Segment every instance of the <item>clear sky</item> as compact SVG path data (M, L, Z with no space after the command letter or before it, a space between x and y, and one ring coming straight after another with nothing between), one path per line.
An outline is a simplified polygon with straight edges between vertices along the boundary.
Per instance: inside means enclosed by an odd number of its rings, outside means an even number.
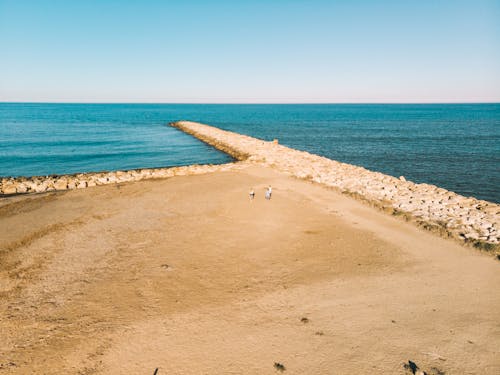
M314 102L500 102L500 0L448 0L380 1L262 0L129 0L0 0L0 101L89 102L259 102L263 103Z

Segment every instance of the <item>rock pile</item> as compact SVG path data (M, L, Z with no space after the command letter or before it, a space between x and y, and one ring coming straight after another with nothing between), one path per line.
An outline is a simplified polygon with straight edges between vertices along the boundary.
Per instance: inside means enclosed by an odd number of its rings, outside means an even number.
M6 195L28 193L41 193L59 190L78 189L102 185L145 180L149 179L166 178L176 176L201 174L232 169L239 167L233 163L219 165L195 165L165 168L140 169L134 170L89 173L85 173L70 175L39 176L29 177L7 178L0 179L0 195Z
M499 227L500 205L490 202L462 196L433 185L425 184L417 184L406 180L403 176L397 178L356 166L335 161L327 158L279 145L277 141L268 142L194 122L180 121L171 125L184 131L215 147L228 153L237 159L252 163L258 163L273 167L294 176L335 188L340 191L366 201L395 215L403 215L408 219L414 221L428 229L436 231L443 235L457 238L483 248L498 248L500 237Z

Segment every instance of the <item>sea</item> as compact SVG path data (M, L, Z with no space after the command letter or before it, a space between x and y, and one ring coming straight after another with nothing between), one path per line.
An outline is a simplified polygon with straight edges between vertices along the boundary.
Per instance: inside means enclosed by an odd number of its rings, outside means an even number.
M0 176L20 176L66 174L84 172L188 165L193 164L217 164L232 161L229 156L167 125L178 120L196 121L266 140L278 139L281 144L398 177L402 176L414 182L434 184L460 194L500 203L500 104L78 104L0 103Z

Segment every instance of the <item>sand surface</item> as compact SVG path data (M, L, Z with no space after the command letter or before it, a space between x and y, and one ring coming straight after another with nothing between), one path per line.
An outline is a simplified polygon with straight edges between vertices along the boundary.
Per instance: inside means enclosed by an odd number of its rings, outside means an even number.
M429 374L500 374L500 261L436 236L323 187L294 179L264 167L253 166L241 170L101 187L0 200L0 374L154 374L220 374L405 374L404 363L411 359ZM272 201L263 199L266 185L273 185ZM247 195L252 186L258 194L252 202Z

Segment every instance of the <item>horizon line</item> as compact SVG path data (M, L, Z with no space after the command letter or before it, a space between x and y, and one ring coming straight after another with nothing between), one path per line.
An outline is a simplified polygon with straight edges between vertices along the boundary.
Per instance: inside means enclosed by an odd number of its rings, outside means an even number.
M0 104L146 104L159 105L163 104L178 105L191 105L195 104L202 105L374 105L378 104L382 105L386 105L390 104L395 105L407 105L411 104L418 105L443 104L500 104L500 101L453 101L431 102L420 101L396 102L369 102L371 101L363 102L243 102L187 102L183 101L179 102L174 101L170 102L161 102L121 101L98 102L84 101L0 101Z

